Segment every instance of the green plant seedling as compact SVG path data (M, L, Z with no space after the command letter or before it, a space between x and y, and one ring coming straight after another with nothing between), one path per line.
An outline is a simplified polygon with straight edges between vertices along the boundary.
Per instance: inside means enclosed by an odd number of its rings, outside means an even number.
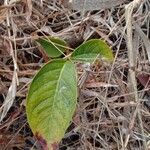
M113 61L113 56L112 51L109 47L104 41L98 39L94 39L86 42L82 44L74 50L72 54L67 57L58 59L54 59L45 64L34 77L30 86L27 98L26 110L28 123L34 135L37 139L41 145L44 150L55 150L63 137L69 125L75 110L77 101L77 72L74 61L76 62L80 61L85 62L91 62L98 58L106 59L108 61ZM38 41L50 57L54 58L62 55L60 51L65 52L65 48L63 47L67 44L63 40L57 39L57 41L50 38L50 41L43 39L38 40ZM57 45L59 42L59 46Z

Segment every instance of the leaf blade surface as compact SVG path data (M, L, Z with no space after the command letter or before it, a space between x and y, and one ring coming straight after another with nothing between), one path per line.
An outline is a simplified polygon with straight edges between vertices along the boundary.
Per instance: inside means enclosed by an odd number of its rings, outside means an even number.
M61 56L66 49L65 46L66 48L67 44L64 40L58 38L52 37L48 37L48 39L44 38L41 38L35 41L38 42L44 50L48 55L50 57L55 58Z
M100 58L107 59L105 60L112 61L113 59L113 54L111 49L104 41L97 39L94 39L90 40L82 44L78 47L75 50L72 54L71 57L72 60L87 62L93 62L95 59Z
M77 77L75 68L74 64L68 61L62 60L55 60L46 64L37 74L33 80L30 87L29 92L27 99L27 107L26 105L27 117L28 121L33 133L37 138L40 142L44 140L46 144L44 146L42 143L43 147L43 148L48 147L48 149L52 149L52 145L59 142L63 137L67 128L68 127L73 115L76 106L77 92Z

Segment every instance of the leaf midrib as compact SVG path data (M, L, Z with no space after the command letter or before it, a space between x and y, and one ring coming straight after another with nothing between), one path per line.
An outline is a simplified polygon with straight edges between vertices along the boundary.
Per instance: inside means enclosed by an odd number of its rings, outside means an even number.
M60 77L59 75L58 82L57 83L55 92L54 97L53 103L51 109L52 109L51 112L55 112L54 111L54 105L55 103L58 90L59 83L61 79L62 74L64 70L64 68L67 62L65 62L60 72ZM53 113L51 113L49 119L48 120L50 121L52 114ZM51 126L47 127L50 128L50 127ZM50 132L50 129L49 130Z

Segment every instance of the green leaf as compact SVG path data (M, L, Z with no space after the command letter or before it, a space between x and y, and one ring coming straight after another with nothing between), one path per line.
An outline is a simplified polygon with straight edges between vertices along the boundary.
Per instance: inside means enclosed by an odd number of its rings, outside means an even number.
M104 59L110 61L114 60L113 59L113 54L111 49L104 41L97 39L93 39L91 40L90 40L82 44L78 47L75 50L72 54L71 57L72 60L79 61L88 62L92 62L96 59L99 58Z
M60 56L64 53L62 52L65 52L66 48L65 48L67 45L65 41L58 38L50 37L47 38L49 39L43 38L39 38L41 39L36 40L43 48L45 50L49 57L55 58Z
M53 60L45 65L37 74L33 80L30 87L27 98L27 103L26 107L27 115L28 122L31 128L33 133L36 137L43 147L43 149L48 149L50 150L54 148L57 144L63 137L65 133L65 132L69 125L76 107L77 95L77 75L76 70L74 64L69 61L61 60Z

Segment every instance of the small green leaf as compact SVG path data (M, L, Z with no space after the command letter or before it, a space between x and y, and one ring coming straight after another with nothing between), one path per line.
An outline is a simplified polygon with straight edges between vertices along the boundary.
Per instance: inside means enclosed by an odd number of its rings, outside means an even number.
M62 139L65 133L65 132L69 125L76 107L77 95L77 75L76 70L74 64L69 61L61 60L53 60L45 65L37 74L33 80L31 84L27 98L27 103L26 107L27 115L28 122L33 132L33 133L37 138L43 147L43 149L50 150L55 148L52 147L56 147L58 142Z
M98 39L93 39L91 40L90 40L82 44L78 47L75 50L72 54L71 57L71 59L77 61L92 62L96 59L99 58L104 59L110 61L114 60L113 59L113 55L112 51L108 45L103 41Z
M36 40L43 48L45 50L49 57L55 58L60 56L64 53L62 52L65 52L66 48L65 48L67 45L65 41L61 39L52 37L47 38L49 39L43 38L39 38L41 39Z

